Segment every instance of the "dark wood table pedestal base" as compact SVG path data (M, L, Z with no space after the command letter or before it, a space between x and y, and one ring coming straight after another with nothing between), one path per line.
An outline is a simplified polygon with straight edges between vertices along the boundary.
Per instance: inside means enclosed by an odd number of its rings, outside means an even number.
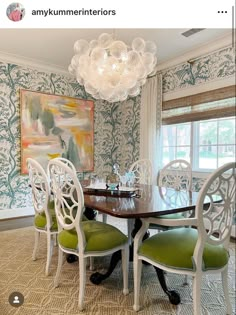
M117 251L112 255L111 259L110 264L106 273L103 274L98 272L93 273L90 277L90 280L93 284L98 285L110 276L114 270L117 264L121 259L121 251ZM154 267L158 277L158 279L163 290L167 295L171 304L176 305L178 305L181 301L180 296L177 292L173 290L169 290L167 287L163 270L160 269L156 267Z
M171 304L176 305L180 304L181 301L179 293L173 290L169 290L167 287L165 277L163 270L158 268L154 266L153 266L157 274L158 278L158 279L163 290L167 295Z
M117 264L121 259L121 251L117 251L112 255L108 269L106 273L102 274L98 272L93 273L90 277L90 280L93 284L98 285L110 276L114 270ZM166 283L164 272L162 269L155 267L154 268L157 274L158 279L163 290L167 295L171 304L176 305L178 305L181 301L180 296L176 291L168 289ZM134 228L132 232L133 239L137 232L140 228L142 223L140 219L136 219L135 222ZM133 262L133 242L130 246L129 256L129 260ZM143 240L149 237L149 232L147 232L144 236ZM149 264L144 261L143 262L145 264Z
M111 258L110 263L106 273L103 274L98 272L93 273L90 277L90 280L93 284L98 285L110 276L121 259L121 251L118 251L112 254ZM163 290L167 295L171 304L176 305L178 305L181 301L180 296L176 291L168 289L166 283L164 272L161 268L154 267L155 270L159 281L161 286ZM142 224L140 219L136 219L135 222L134 228L132 232L132 237L134 238L137 232L140 228ZM67 257L67 261L68 263L72 263L78 261L78 257L74 255L68 255ZM130 246L129 256L129 260L133 262L133 242ZM90 211L91 218L89 219L92 219L93 213L90 208L87 212L88 214ZM149 237L149 232L147 232L144 236L143 240ZM149 264L144 261L143 264Z
M106 279L111 275L115 268L117 264L121 259L121 252L120 250L112 254L109 266L107 272L104 274L102 274L98 272L93 273L90 277L90 281L94 284L99 285L102 281Z

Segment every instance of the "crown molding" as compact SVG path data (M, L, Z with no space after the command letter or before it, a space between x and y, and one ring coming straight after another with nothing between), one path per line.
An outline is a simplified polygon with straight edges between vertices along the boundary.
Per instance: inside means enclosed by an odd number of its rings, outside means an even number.
M181 56L174 58L164 62L157 65L156 70L158 72L175 66L184 63L189 60L196 59L206 56L220 49L226 48L227 47L232 46L232 31L229 31L231 32L227 35L217 40L212 42L208 42L208 43L198 48L186 53L181 55Z
M29 68L34 69L48 73L55 73L65 75L70 77L71 76L67 69L57 65L45 63L41 61L34 59L27 58L22 56L12 54L0 51L0 62L4 62L13 64L17 64L17 65Z

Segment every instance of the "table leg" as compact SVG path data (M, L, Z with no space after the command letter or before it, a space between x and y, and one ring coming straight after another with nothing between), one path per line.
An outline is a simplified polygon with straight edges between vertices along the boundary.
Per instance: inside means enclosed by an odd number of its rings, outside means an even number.
M181 301L179 293L173 290L168 290L166 283L165 276L163 270L157 267L154 267L155 270L157 274L159 282L163 290L167 295L171 304L176 305L180 304Z
M98 285L99 284L104 280L110 276L114 270L117 264L121 259L121 250L118 251L112 254L109 266L107 272L104 274L98 273L100 272L93 273L90 277L90 281L94 284Z
M96 217L97 213L94 209L86 207L84 211L84 215L86 216L88 220L94 220Z

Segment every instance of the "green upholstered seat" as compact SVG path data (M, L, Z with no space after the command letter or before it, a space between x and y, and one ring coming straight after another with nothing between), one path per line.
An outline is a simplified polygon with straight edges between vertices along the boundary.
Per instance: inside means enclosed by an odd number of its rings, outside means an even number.
M35 226L40 229L45 229L47 223L45 211L41 213L36 215L34 221ZM50 201L48 207L49 210L52 218L52 225L51 230L56 230L58 229L56 217L54 206L54 201Z
M159 233L144 241L141 245L139 249L139 254L151 259L153 261L163 265L175 268L182 269L194 270L194 267L192 258L194 250L197 240L198 236L198 232L196 229L188 228L179 228ZM228 261L229 257L227 250L225 250L223 246L217 246L209 244L206 244L204 249L203 258L203 270L218 269L226 265Z
M185 217L180 213L173 213L175 214L171 214L159 216L156 218L167 219L184 219Z
M161 219L169 219L174 220L181 219L185 219L185 217L180 213L176 213L172 214L159 216L156 218ZM154 229L171 229L174 227L169 226L165 226L157 224L151 223L149 226L149 228ZM176 228L175 226L174 228Z
M45 229L47 221L46 218L45 212L43 212L41 213L36 215L34 221L35 226L40 229ZM52 219L52 225L51 230L57 230L58 228L55 211L54 206L54 201L50 201L49 204L48 208L50 212ZM82 220L84 221L88 220L85 215L83 215ZM68 218L66 223L69 224L71 223L69 219Z
M87 242L85 252L92 251L101 251L108 250L126 243L128 238L118 229L111 225L106 224L102 222L96 221L82 221L82 226L85 236ZM65 248L72 249L77 249L78 239L75 229L71 230L64 230L59 233L58 237L58 241L61 246Z

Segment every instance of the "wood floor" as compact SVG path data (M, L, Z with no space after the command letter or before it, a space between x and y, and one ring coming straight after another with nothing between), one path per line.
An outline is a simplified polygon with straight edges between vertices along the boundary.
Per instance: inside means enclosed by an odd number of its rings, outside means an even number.
M15 218L0 220L0 231L3 231L8 230L21 228L31 226L33 225L34 216L26 216L28 217Z

